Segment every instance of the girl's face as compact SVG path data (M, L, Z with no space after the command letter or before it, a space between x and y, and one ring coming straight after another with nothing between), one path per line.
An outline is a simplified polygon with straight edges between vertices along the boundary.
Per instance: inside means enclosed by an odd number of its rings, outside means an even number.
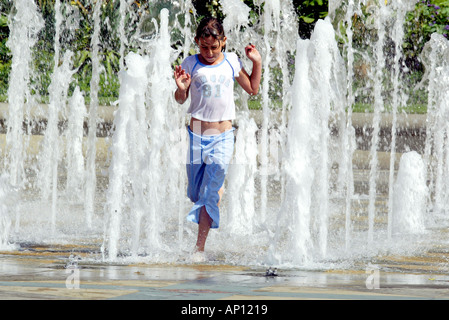
M199 47L200 52L200 56L201 56L204 64L213 65L221 61L222 54L222 50L226 43L226 37L221 41L211 36L205 38L203 37L195 39L195 40Z

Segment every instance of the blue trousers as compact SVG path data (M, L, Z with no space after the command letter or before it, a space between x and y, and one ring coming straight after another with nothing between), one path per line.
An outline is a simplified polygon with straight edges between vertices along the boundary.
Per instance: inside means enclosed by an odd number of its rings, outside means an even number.
M193 133L188 126L189 140L188 162L186 165L188 181L187 195L194 204L187 216L187 220L192 222L199 223L199 215L202 207L205 206L208 214L212 220L211 228L218 228L220 216L218 204L220 198L218 192L223 185L230 161L232 159L234 147L234 128L220 134L214 135L200 135Z

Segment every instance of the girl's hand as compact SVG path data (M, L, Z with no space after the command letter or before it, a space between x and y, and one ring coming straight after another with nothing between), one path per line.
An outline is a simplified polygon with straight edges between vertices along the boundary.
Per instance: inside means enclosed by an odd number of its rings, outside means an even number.
M260 54L254 45L250 43L249 45L245 47L245 51L246 55L252 62L261 63L262 59Z
M175 92L175 99L178 103L182 104L187 100L188 96L188 92L191 82L191 76L183 70L181 66L179 65L180 66L175 66L174 77L178 88Z
M244 90L251 95L254 95L258 93L261 79L262 67L262 58L259 52L254 45L250 43L249 45L245 47L245 51L246 55L253 63L251 75L248 74L246 70L242 68L239 74L239 77L236 78L237 81Z
M174 77L177 85L179 89L183 91L187 91L189 89L191 82L191 78L190 74L186 73L185 70L184 71L180 65L179 66L175 66Z

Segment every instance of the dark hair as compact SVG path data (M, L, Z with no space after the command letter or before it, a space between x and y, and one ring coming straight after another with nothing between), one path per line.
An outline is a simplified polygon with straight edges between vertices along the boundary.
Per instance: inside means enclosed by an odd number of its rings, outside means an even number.
M216 18L211 17L207 17L203 19L202 19L197 28L196 34L195 38L199 40L201 38L206 38L210 36L211 36L219 41L221 41L225 38L224 29L222 23ZM225 47L223 47L224 51Z

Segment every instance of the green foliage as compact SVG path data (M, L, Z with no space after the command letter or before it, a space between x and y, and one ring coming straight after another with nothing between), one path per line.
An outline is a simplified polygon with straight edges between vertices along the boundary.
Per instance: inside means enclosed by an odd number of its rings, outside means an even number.
M107 0L103 0L103 4L101 14L101 23L100 38L101 46L99 54L103 70L105 71L100 74L100 90L98 94L100 98L111 97L118 97L118 88L119 54L120 42L117 35L119 12L119 1ZM93 8L91 1L77 1L72 1L72 4L80 14L79 27L75 32L74 41L67 47L75 53L73 61L73 66L77 71L73 77L75 81L71 87L72 91L76 84L86 94L87 100L90 93L90 83L92 76L92 67L91 38L94 31L93 28L94 23L93 18Z
M323 19L327 16L328 12L328 0L307 0L303 1L295 1L295 7L297 7L298 13L298 18L303 21L310 24L316 22L317 19Z
M206 16L211 16L223 20L225 17L222 11L221 5L219 0L193 0L192 3L195 9L197 15L197 19L200 20ZM251 9L250 16L250 22L258 19L259 13L259 6L255 5L255 0L241 0L245 4ZM263 2L261 6L263 9Z
M328 0L294 0L293 3L295 9L298 17L298 24L299 28L298 32L301 38L309 38L313 30L315 24L317 20L325 18L328 14Z
M60 40L61 58L65 50L70 50L75 53L73 57L73 67L78 71L74 74L70 92L78 85L88 99L90 92L90 82L92 75L91 46L91 39L93 32L93 2L89 0L61 0L61 6L65 17L75 13L79 17L77 27L68 32L67 21L63 21ZM117 30L120 18L119 1L115 0L102 0L100 41L101 45L100 53L102 66L102 72L100 76L100 98L113 97L118 97L119 85L118 75L120 56L120 41ZM45 21L45 26L39 35L39 39L35 49L33 66L36 71L31 79L33 91L45 100L48 95L48 91L54 66L55 0L35 0ZM151 28L154 28L152 18L157 20L161 7L171 6L171 2L143 0L136 0L131 2L126 17L125 26L129 34L135 32L138 24L147 33L151 36ZM7 92L9 75L11 68L11 55L5 44L9 33L7 17L12 7L13 2L8 0L0 0L0 7L2 11L0 18L0 96L6 96ZM300 20L308 25L303 30L310 31L313 27L313 20L324 17L327 13L327 0L309 0L307 1L293 1L293 5L299 14ZM219 0L192 0L198 19L207 15L212 15L224 19ZM257 0L241 0L251 8L250 23L256 23L263 8ZM145 17L139 23L138 18ZM133 49L125 48L129 51Z
M9 33L8 24L8 17L4 12L9 9L11 4L5 0L1 0L0 3L0 50L0 96L5 96L7 93L9 77L11 66L10 52L6 45L8 38Z
M309 38L316 22L319 19L324 19L328 14L328 4L329 0L293 0L293 7L297 14L299 27L298 32L301 37L305 38ZM222 19L224 18L219 0L193 0L192 2L195 7L199 19L208 15ZM256 5L255 0L241 0L251 9L250 14L250 21L257 21L259 17L259 10L263 12L264 2L260 6Z
M449 0L409 0L416 1L415 10L408 14L405 26L406 40L404 45L405 63L410 71L407 80L410 88L420 80L422 71L419 54L432 33L437 32L447 37L449 33ZM74 51L73 66L78 71L73 75L74 80L70 90L78 85L88 98L90 91L90 80L92 75L91 46L91 39L93 32L92 14L94 9L91 0L61 0L65 16L76 13L79 18L77 27L69 30L68 22L64 20L61 38L61 57L65 50ZM118 76L120 56L120 40L117 33L120 17L119 0L99 0L103 3L101 16L100 49L102 72L100 76L100 99L113 99L118 96L119 86ZM35 0L38 5L45 20L45 27L42 31L35 51L34 68L38 71L32 80L32 86L37 94L43 97L47 96L54 64L54 47L55 23L54 0ZM130 6L126 14L125 28L128 35L133 34L139 26L151 37L154 32L153 18L157 20L161 8L173 6L171 1L134 0L129 2ZM355 85L361 87L365 85L363 75L367 66L363 65L363 55L370 54L369 42L374 41L377 36L375 30L366 27L366 20L370 16L362 5L362 15L353 16L354 41L356 48L356 78ZM9 35L8 18L13 2L9 0L0 0L0 97L5 97L7 93L9 75L11 68L11 56L6 44ZM316 21L327 16L328 0L293 0L292 3L298 17L299 35L304 38L309 37ZM208 14L224 19L219 0L192 0L196 15L193 19L199 19ZM261 0L241 0L251 8L249 24L256 23L263 12L264 4ZM421 91L414 91L409 94L417 104L425 103L425 98ZM132 50L133 43L127 43L125 51ZM274 91L269 97L277 98ZM274 80L279 77L274 70ZM340 42L344 43L344 32ZM176 32L172 37L180 37ZM358 103L370 102L362 100ZM172 15L169 19L176 19Z
M398 112L398 113L402 113L404 112L408 114L426 114L427 112L427 104L418 104L412 103L414 104L408 104L407 106L403 106L399 107ZM370 104L364 103L355 103L352 107L352 111L356 113L370 113L374 112L374 106L371 102ZM385 111L386 112L391 112L392 110L392 106L390 105L386 105L385 107L384 105Z
M415 89L422 79L424 68L420 58L421 53L425 44L434 32L442 34L447 38L449 34L449 0L408 0L415 4L413 9L407 13L404 25L403 57L400 62L402 64L401 75L406 93L409 98L408 102L416 112L422 112L427 102L427 94L425 89ZM356 92L356 103L361 104L372 103L371 93L366 88L370 86L368 74L373 71L370 61L373 61L373 42L377 41L377 30L373 25L375 20L371 6L376 6L377 1L368 1L361 5L352 18L354 65L355 69L354 82L354 92ZM387 88L391 85L391 69L396 52L392 39L388 39L392 32L387 29L386 42L384 49L386 68L385 68L383 85ZM347 1L343 1L343 5L336 11L335 27L340 31L338 39L343 51L348 41L346 31L345 17ZM386 105L390 104L388 89L384 96ZM393 27L391 20L387 28ZM388 1L386 5L391 5L392 1Z
M449 38L449 1L445 0L418 0L414 11L408 13L406 21L406 40L404 46L405 54L410 61L417 62L417 57L422 50L425 43L429 40L432 33L438 33L442 34L447 38ZM411 67L416 67L416 65L410 64Z
M4 15L0 15L0 95L6 95L7 91L7 88L11 66L11 60L9 57L9 50L6 46L6 44L8 37L7 17Z

